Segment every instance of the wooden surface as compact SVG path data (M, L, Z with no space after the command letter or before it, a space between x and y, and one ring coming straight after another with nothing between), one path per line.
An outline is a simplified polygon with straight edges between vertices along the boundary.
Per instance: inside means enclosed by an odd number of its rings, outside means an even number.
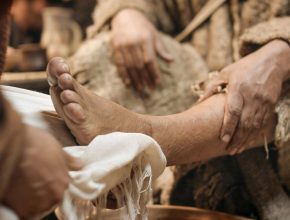
M18 87L37 91L48 93L48 88L49 88L46 77L46 72L42 71L40 72L4 72L2 75L1 79L1 83L2 85L6 85Z

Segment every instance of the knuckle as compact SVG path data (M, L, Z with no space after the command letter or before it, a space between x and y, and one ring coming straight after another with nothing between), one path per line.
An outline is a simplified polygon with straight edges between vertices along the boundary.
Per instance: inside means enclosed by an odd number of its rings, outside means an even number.
M113 48L118 50L121 49L122 45L123 45L121 41L117 40L113 40L112 42Z
M154 63L153 62L153 61L152 57L146 57L144 60L144 62L146 65Z
M145 43L146 42L149 40L151 40L151 35L149 31L143 31L145 32L141 33L140 40L141 38L141 41Z
M242 110L241 108L235 105L230 105L228 110L230 115L232 116L239 117L241 116Z
M246 81L247 82L236 82L236 84L239 84L239 90L243 92L244 94L248 94L250 95L254 94L252 92L252 85L250 85L250 83Z
M265 100L265 96L262 94L258 92L259 93L255 93L253 96L254 99L259 100Z
M259 129L263 126L262 125L260 122L256 121L254 121L253 126L255 129Z
M250 129L252 126L251 120L248 118L244 120L242 124L243 129Z

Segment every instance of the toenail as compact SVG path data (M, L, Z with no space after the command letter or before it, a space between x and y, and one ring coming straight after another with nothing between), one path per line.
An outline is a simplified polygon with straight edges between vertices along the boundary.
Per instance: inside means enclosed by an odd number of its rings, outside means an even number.
M69 72L69 68L67 64L65 62L64 64L63 62L62 67L63 72Z
M65 83L69 83L67 82L71 81L71 75L66 73L65 73L61 75L59 79L61 84Z

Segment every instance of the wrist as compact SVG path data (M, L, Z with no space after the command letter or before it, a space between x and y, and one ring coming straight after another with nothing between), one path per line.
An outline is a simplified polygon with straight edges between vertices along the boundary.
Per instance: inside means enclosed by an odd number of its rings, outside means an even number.
M113 27L116 22L120 21L118 20L123 20L124 17L128 18L129 16L131 20L132 19L134 19L132 18L136 16L140 17L140 16L144 17L144 15L139 10L132 8L125 8L121 10L120 10L113 18L111 22L111 26Z
M278 73L282 81L283 82L289 79L290 77L290 45L286 42L282 40L274 40L269 43L270 44L271 44L269 48L274 55L274 61L276 66L278 70Z

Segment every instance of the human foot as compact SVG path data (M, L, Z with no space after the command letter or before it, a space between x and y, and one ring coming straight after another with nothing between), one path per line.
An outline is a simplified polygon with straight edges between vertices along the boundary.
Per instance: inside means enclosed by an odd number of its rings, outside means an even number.
M48 80L50 87L50 92L53 103L57 112L64 120L79 144L87 144L96 136L100 134L104 134L116 131L129 132L138 132L148 134L150 133L150 125L142 116L132 112L114 103L96 95L82 86L77 82L74 79L70 73L68 65L65 63L64 59L56 57L52 59L49 63L47 68Z

